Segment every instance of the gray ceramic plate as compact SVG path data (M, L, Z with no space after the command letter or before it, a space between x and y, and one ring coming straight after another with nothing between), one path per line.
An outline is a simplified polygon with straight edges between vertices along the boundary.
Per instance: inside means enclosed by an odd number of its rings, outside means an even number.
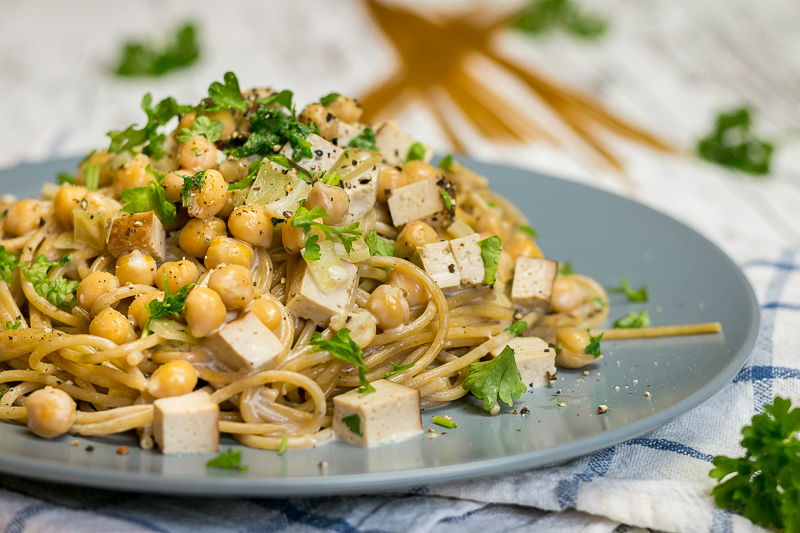
M80 439L79 446L70 446L70 435L51 441L35 438L25 427L11 423L0 424L0 471L51 481L145 492L223 496L290 496L373 492L529 468L577 457L635 437L660 426L705 401L733 379L754 346L760 320L754 293L740 270L724 253L696 232L666 216L634 202L595 189L517 169L472 162L468 166L491 179L493 188L519 204L541 236L538 242L550 258L571 261L576 270L594 277L605 286L617 285L623 275L635 286L647 283L651 300L645 305L628 303L612 295L612 320L646 307L656 325L720 320L725 334L603 343L605 358L588 368L590 372L561 370L553 386L532 390L498 416L488 416L472 397L422 415L424 424L442 433L438 438L417 437L405 442L366 450L335 441L312 449L288 450L285 455L235 446L231 439L222 443L241 448L246 473L205 468L209 455L165 456L138 448L133 435ZM53 179L57 171L75 169L73 160L23 166L0 172L0 191L37 196L41 183ZM432 414L449 415L459 424L456 430L431 425ZM599 417L596 413L598 404L606 404L613 410ZM115 450L122 444L132 447L127 455L116 455ZM324 472L317 466L324 460L330 465ZM529 415L513 414L528 406ZM89 443L95 451L84 450Z

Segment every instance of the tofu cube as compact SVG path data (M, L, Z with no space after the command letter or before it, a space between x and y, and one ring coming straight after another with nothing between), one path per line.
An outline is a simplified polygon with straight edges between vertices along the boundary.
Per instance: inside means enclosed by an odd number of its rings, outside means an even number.
M557 272L557 262L541 258L534 258L519 256L515 264L512 291L512 300L514 304L523 308L538 309L545 313L549 310L554 280Z
M481 249L477 242L481 240L479 235L476 233L467 236L455 239L449 241L450 246L461 275L461 283L464 285L476 285L484 283L484 265L481 254Z
M307 136L306 140L312 144L310 148L314 156L312 157L303 157L296 161L297 165L312 174L322 173L331 169L337 163L344 152L342 148L336 146L318 135L312 133ZM282 148L281 153L287 156L290 160L294 161L294 148L288 143Z
M163 261L166 254L165 231L160 220L152 210L147 212L137 213L118 217L112 221L107 247L108 252L116 257L137 250L150 255L158 262Z
M284 347L276 335L262 323L260 319L253 313L246 313L243 317L226 324L217 332L203 339L203 346L214 354L220 362L235 371L252 371L273 367L277 356L284 351Z
M154 438L162 453L167 454L219 452L219 406L210 399L210 395L204 391L197 391L192 393L181 396L162 398L154 401L154 420L153 424Z
M377 167L373 167L372 169L349 181L344 183L344 190L348 195L350 204L348 214L355 219L359 219L365 216L375 206L377 191L378 172Z
M296 316L310 320L322 327L327 327L332 317L344 313L349 302L357 277L358 267L349 261L341 261L347 273L349 280L341 285L326 292L318 285L303 259L299 259L297 263L296 272L289 289L286 307L288 311Z
M462 275L449 241L440 241L442 242L428 244L418 248L419 258L423 268L437 284L442 290L456 288L461 286Z
M391 194L388 199L388 205L393 223L396 227L400 227L409 222L429 217L441 212L447 212L440 192L441 188L434 179L420 181L391 190Z
M397 123L392 120L378 123L374 128L376 136L376 144L388 165L395 166L405 164L410 148L416 141L402 132ZM425 154L422 160L429 163L434 154L434 149L424 144L425 150Z
M359 136L362 130L362 127L356 124L351 124L335 118L328 124L328 127L324 133L324 137L336 146L345 147L355 138Z
M379 380L371 383L376 392L361 394L355 389L334 398L333 430L338 438L352 444L363 446L372 446L405 440L422 432L420 408L420 394L418 390L386 380Z
M550 377L556 375L555 358L555 348L542 339L535 337L514 337L507 343L492 350L492 355L498 356L507 345L514 350L516 363L523 383L532 388L539 387L549 384Z

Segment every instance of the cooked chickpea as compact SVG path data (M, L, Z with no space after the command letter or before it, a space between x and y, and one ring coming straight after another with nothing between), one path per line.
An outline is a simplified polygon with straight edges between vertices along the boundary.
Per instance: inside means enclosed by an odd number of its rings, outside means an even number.
M285 250L289 253L300 253L301 249L305 246L305 243L309 236L314 235L318 235L318 242L325 240L325 236L317 228L312 228L307 234L303 232L303 228L292 226L290 222L294 219L293 215L284 222L281 231L281 239Z
M439 177L441 174L436 168L428 163L422 161L416 160L406 163L402 168L402 173L408 177L409 183L417 182Z
M282 320L282 315L277 303L265 298L258 298L246 306L245 311L254 313L266 327L274 332L280 328Z
M218 169L227 183L230 183L238 181L247 177L250 163L246 158L238 159L228 158L219 165Z
M189 200L188 211L191 216L198 218L207 218L215 215L221 210L224 205L228 195L227 184L221 174L216 170L206 170L205 177L202 186L192 188Z
M427 303L430 297L427 290L417 281L413 278L394 269L389 276L388 284L402 290L408 302L409 306L413 307Z
M557 333L556 340L556 347L560 349L559 355L557 355L556 360L559 365L566 368L580 368L600 359L603 356L597 357L584 353L590 342L590 336L587 330L576 328L563 328Z
M156 369L151 376L148 383L148 392L156 399L161 398L179 396L193 392L198 380L197 372L189 362L182 360L174 360L166 363Z
M192 138L188 141L180 145L178 149L178 165L193 173L209 169L215 168L217 164L217 157L218 151L214 144L209 142L207 138L201 135Z
M480 233L491 235L496 235L504 242L505 242L510 231L510 224L502 219L501 217L489 212L484 212L477 220L475 227L476 230Z
M83 177L87 163L100 166L99 181L99 186L104 187L112 184L113 180L112 174L110 173L111 167L110 163L117 154L110 154L105 150L99 150L90 155L86 162L82 165L80 173L78 177L77 183L84 184Z
M228 220L228 226L233 236L252 245L267 248L271 245L273 237L273 228L271 219L259 206L245 205L236 208L231 214Z
M581 285L570 276L557 276L553 285L551 304L551 310L557 313L568 313L575 310L582 304L585 297L585 292Z
M177 136L183 128L191 130L193 126L194 122L196 118L196 112L192 111L194 112L187 113L181 116L178 124L176 128L173 133L173 135Z
M183 176L191 175L193 173L185 169L179 169L175 171L167 173L162 181L162 185L165 190L165 196L166 200L173 203L181 200L181 192L184 182Z
M226 235L226 225L224 221L217 217L210 217L205 219L191 218L181 230L179 237L179 245L183 250L192 255L199 258L204 257L213 238Z
M150 158L143 154L137 154L134 158L123 166L117 173L114 179L115 198L119 198L123 191L134 188L147 186L153 178L146 170L146 167L151 164Z
M349 197L343 188L326 184L321 181L317 181L310 192L307 201L304 205L309 210L315 207L323 207L329 216L322 219L322 222L327 225L334 225L340 223L348 213L349 209Z
M186 299L184 309L187 322L191 330L192 335L196 337L204 337L222 326L224 322L226 314L226 308L219 294L215 291L211 289L203 287L196 287L189 294Z
M155 291L143 294L136 297L129 307L128 312L129 318L135 322L139 329L143 329L149 317L147 306L154 300L163 301L164 296L164 292L160 291Z
M243 308L253 301L254 295L254 291L252 275L249 268L239 265L227 265L217 269L209 276L208 287L212 289L218 293L222 299L227 309L233 310Z
M533 240L526 236L521 234L517 234L512 238L511 242L507 248L508 253L515 259L520 256L535 258L543 258L544 256L540 249Z
M78 205L79 208L85 211L90 211L103 214L109 222L115 217L115 208L112 202L109 198L98 192L94 191L89 191L85 195Z
M391 195L391 190L397 188L407 185L410 183L407 175L402 173L397 167L381 166L379 172L377 186L377 202L386 203Z
M171 294L174 294L179 290L186 285L197 282L200 276L199 271L194 262L187 260L181 260L176 262L166 262L162 264L156 272L155 277L156 286L161 290L165 290L164 279L166 273L166 286L169 290Z
M227 220L230 216L236 207L240 206L243 202L241 191L229 190L226 195L224 204L216 216L222 219Z
M236 129L236 122L231 113L227 110L222 110L210 113L206 116L212 121L218 121L222 124L223 128L220 138L221 141L226 141L230 140L233 133Z
M76 403L67 393L59 389L47 387L33 392L26 398L25 405L28 416L27 426L36 435L46 438L55 438L67 432L73 425L76 415Z
M322 137L328 139L333 135L334 126L333 115L327 108L318 103L311 103L299 115L299 121L307 125L313 122L318 126Z
M407 224L400 233L396 241L395 252L396 256L406 258L412 257L418 248L424 245L434 243L440 240L438 235L434 229L429 225L420 221L416 221Z
M349 337L361 348L365 348L374 340L376 333L376 322L374 317L369 311L356 311L349 314L335 315L330 322L330 327L337 331L343 328L348 328L350 331Z
M83 187L68 185L63 185L56 194L53 202L54 214L61 224L70 229L73 224L73 217L72 212L74 208L79 207L81 201L88 191Z
M331 113L333 114L338 118L346 122L358 122L364 112L356 100L345 96L340 96L327 106Z
M97 299L99 297L107 292L119 287L119 280L112 274L107 272L97 271L91 273L82 280L79 285L77 291L77 299L79 306L86 310L91 310L92 306Z
M223 236L213 238L205 255L204 263L207 269L212 269L223 264L237 264L250 268L254 258L254 251L250 246L234 239Z
M122 255L117 259L115 273L118 280L121 285L129 283L136 284L140 284L152 286L154 284L156 269L156 262L152 257L138 250L135 250L127 254Z
M99 313L91 322L89 326L89 332L93 335L105 338L119 345L129 342L135 339L135 334L133 326L129 320L119 312L114 309L106 308Z
M409 318L409 304L404 295L401 289L388 285L380 285L370 296L367 303L367 309L375 318L378 326L383 330L393 329L408 322Z
M41 203L32 199L24 199L15 203L10 206L6 215L4 229L13 236L21 236L31 232L37 229L45 224L43 207Z

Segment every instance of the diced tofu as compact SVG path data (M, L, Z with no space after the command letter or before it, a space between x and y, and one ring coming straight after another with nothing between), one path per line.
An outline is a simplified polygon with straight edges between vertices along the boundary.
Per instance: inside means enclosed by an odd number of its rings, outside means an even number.
M409 222L429 217L441 212L444 216L445 208L442 196L440 192L441 188L434 180L430 179L416 182L392 190L388 200L388 205L393 223L396 227L400 227Z
M210 399L210 395L204 391L197 391L192 393L181 396L162 398L154 401L154 418L153 427L155 440L163 454L219 452L219 406Z
M419 256L423 268L437 284L442 289L450 289L460 287L462 276L455 257L451 248L449 241L440 241L442 242L428 244L418 248Z
M420 408L420 394L418 390L386 380L379 380L371 383L376 392L361 394L355 389L334 398L333 428L337 437L349 443L362 446L372 446L405 440L422 432Z
M512 300L515 305L530 309L539 309L545 313L549 310L553 285L557 271L557 262L545 259L520 256L516 259L512 289Z
M514 350L516 363L523 383L532 388L547 385L551 376L555 376L556 372L555 361L555 348L543 340L537 337L514 337L507 343L492 350L492 355L498 356L507 345Z
M416 141L402 132L397 123L393 120L389 120L375 125L376 144L388 165L395 166L405 164L410 148ZM433 148L423 145L425 148L425 154L422 160L429 163L434 154Z
M336 146L330 142L315 134L312 133L307 136L306 140L312 144L310 148L315 157L304 157L296 161L297 165L312 174L320 173L330 170L338 161L344 152L342 148ZM289 142L282 148L281 152L293 161L294 149Z
M461 283L465 285L475 285L484 283L484 265L481 254L481 249L477 242L481 240L480 236L476 233L449 241L451 248L461 275Z
M137 250L150 255L158 262L162 261L166 254L165 231L161 222L152 210L144 213L137 213L118 217L112 221L107 247L108 252L116 257Z
M378 172L377 167L373 167L372 169L356 178L344 183L344 189L347 193L350 201L348 214L355 219L359 219L367 214L375 205L377 192L377 182Z
M325 137L333 144L340 147L345 147L355 138L359 136L363 128L356 124L351 124L336 118L334 118L328 126Z
M203 340L203 346L213 353L219 361L235 371L248 371L259 370L273 367L277 356L285 349L275 334L263 324L259 318L253 313L246 313L243 317L228 323L217 332Z
M332 316L344 313L349 302L357 277L358 267L349 261L341 261L347 273L349 280L338 287L326 292L319 286L308 268L304 260L299 259L297 263L297 271L290 285L286 307L289 312L302 318L308 319L322 327L327 327Z

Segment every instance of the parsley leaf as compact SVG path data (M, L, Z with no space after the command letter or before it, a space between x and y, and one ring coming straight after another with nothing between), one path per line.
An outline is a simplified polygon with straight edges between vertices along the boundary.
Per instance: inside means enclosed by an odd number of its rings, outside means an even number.
M217 82L213 82L208 89L208 93L211 100L217 106L213 110L230 109L234 109L243 113L247 111L248 105L242 96L237 77L233 72L226 72L223 77L224 83Z
M320 104L326 107L333 103L333 102L341 96L339 93L338 93L333 92L321 98L320 99Z
M520 14L518 18L513 22L513 26L525 33L535 35L542 35L559 29L581 38L592 39L599 37L606 32L608 25L607 21L593 13L584 13L577 4L575 0L534 0Z
M76 182L77 177L73 174L65 173L60 173L56 176L59 184L64 184L66 183L74 185Z
M719 482L711 492L718 506L740 512L753 523L797 533L800 523L800 508L797 504L800 499L800 479L797 474L800 470L800 441L797 436L800 429L800 408L791 409L791 400L777 397L773 403L764 407L764 412L753 417L751 425L743 428L741 445L747 450L743 458L717 456L713 458L714 469L708 474Z
M186 128L182 128L177 136L180 143L185 143L194 137L203 136L207 138L210 143L216 142L221 136L223 129L223 124L219 121L215 120L211 120L206 116L201 116L196 118L192 125L192 129Z
M481 249L481 255L484 265L484 278L487 284L492 285L496 282L496 273L499 265L501 250L501 239L495 235L477 242Z
M342 418L342 421L350 431L359 436L363 436L361 428L361 419L358 414L354 414Z
M750 109L743 107L726 112L720 113L716 119L714 130L698 142L697 151L701 157L711 162L724 166L737 169L750 174L759 175L769 174L774 147L772 143L758 139L751 130L751 122Z
M133 153L135 148L144 145L141 152L156 159L160 159L166 153L162 146L167 137L162 133L158 133L158 128L165 125L175 116L189 112L193 108L180 105L171 97L165 98L154 107L151 107L152 101L151 93L146 93L142 100L141 107L146 114L148 119L147 124L141 129L137 129L135 124L122 131L117 130L108 132L107 136L112 139L107 152L119 153L125 151Z
M569 275L576 274L576 272L573 268L570 262L566 262L560 263L558 270L558 274L564 276Z
M360 223L356 222L342 227L335 227L326 225L315 221L315 219L328 217L328 215L324 208L317 206L309 210L301 205L296 212L291 222L291 226L302 228L306 234L313 227L323 232L328 240L333 240L334 236L340 240L349 256L352 251L352 245L355 240L363 235L363 231L357 229Z
M304 245L304 250L302 254L303 258L307 261L317 261L321 259L321 249L318 243L317 245L318 238L318 234L309 236Z
M45 255L40 255L26 268L22 269L22 273L32 284L37 293L48 300L53 306L70 306L75 300L74 292L78 289L79 281L70 281L61 276L51 281L47 275L50 268L56 266L63 266L70 261L70 255L65 256L56 262L49 262Z
M376 137L374 132L370 127L365 127L358 136L354 138L348 143L348 147L365 149L373 151L379 151L376 142Z
M521 378L516 362L513 349L506 346L499 356L485 362L475 362L470 365L467 376L462 385L463 390L469 390L477 397L483 399L483 407L489 412L497 404L498 399L512 407L514 398L518 399L527 389Z
M201 189L205 184L205 171L201 171L191 176L175 174L183 179L183 184L181 188L181 193L182 205L188 208L191 195L193 189Z
M516 336L522 335L523 332L527 329L528 325L526 321L517 321L512 324L507 328L503 331L507 331Z
M631 287L627 279L623 277L620 281L622 287L607 287L608 292L620 294L624 294L628 299L629 301L644 302L648 302L648 297L647 286L645 285L635 290Z
M292 110L292 114L294 114L292 100L293 102L293 91L286 89L265 99L259 100L256 102L261 105L271 106L276 103L281 105L287 109Z
M159 319L165 319L173 315L179 315L183 310L187 296L197 283L192 283L182 286L175 294L171 293L168 284L166 271L163 271L163 277L164 295L163 300L154 299L146 306L148 314L148 318L143 329L142 337L146 337L149 333L149 325L152 320Z
M417 160L423 160L425 156L426 150L424 146L418 142L414 142L409 149L405 162L406 163Z
M341 176L337 172L333 171L325 172L325 173L321 179L323 183L333 186L337 186L341 181Z
M6 283L11 284L13 280L13 271L21 265L18 262L21 253L15 252L10 252L6 250L5 246L0 245L0 279L4 280Z
M391 362L392 367L392 371L384 373L384 379L389 379L389 378L413 367L415 363L411 363L404 365L396 365L395 363Z
M520 232L528 236L532 239L534 239L538 238L538 234L535 230L530 227L526 225L520 225L519 228Z
M7 330L15 330L21 327L22 324L21 321L6 321L5 325Z
M606 303L599 297L593 297L592 301L598 309L603 309L606 307Z
M432 419L433 423L448 428L452 429L457 427L457 424L451 419L439 416L434 416Z
M589 332L590 341L586 348L584 349L584 353L591 355L595 358L598 358L602 356L600 341L604 334L602 333L594 338ZM591 331L587 329L587 332Z
M451 210L453 206L453 200L450 195L446 189L442 188L441 190L440 188L440 194L442 198L446 210Z
M173 70L186 67L196 62L200 55L200 47L196 36L197 30L193 24L188 23L177 29L173 40L160 47L155 46L151 43L134 41L125 43L120 59L115 71L118 76L128 77L161 76Z
M99 188L100 170L100 166L95 164L86 164L84 171L84 184L88 190L96 190Z
M394 256L394 246L388 241L377 235L376 230L370 230L365 238L365 242L367 245L371 256L381 256L390 257Z
M634 312L630 312L624 317L618 320L614 323L613 327L619 329L627 329L647 327L652 323L646 309L638 313Z
M307 125L294 121L291 116L281 110L264 105L260 105L249 117L250 122L249 135L243 146L230 150L230 154L237 158L245 157L254 154L267 155L277 151L288 141L297 150L304 143L308 143L305 138L311 133L318 133L318 129L314 123Z
M246 471L248 467L241 464L241 451L229 448L227 452L223 452L216 457L210 460L206 464L207 467L230 469L242 471Z
M449 154L446 156L440 161L438 166L443 170L448 171L452 170L453 160L452 155Z
M146 172L151 175L155 179L158 184L162 183L165 176L165 174L160 172L152 167L149 163L145 169Z
M151 181L147 186L128 189L122 192L121 199L125 203L123 210L128 213L136 213L154 211L158 217L165 226L171 226L174 222L176 214L176 210L175 205L167 201L165 197L165 190L155 182Z
M362 393L371 393L376 391L369 383L364 372L369 369L363 359L363 353L360 347L350 337L348 328L339 329L331 340L324 340L319 333L315 333L310 343L314 347L312 351L326 350L334 358L353 364L358 368L360 384L358 391Z

